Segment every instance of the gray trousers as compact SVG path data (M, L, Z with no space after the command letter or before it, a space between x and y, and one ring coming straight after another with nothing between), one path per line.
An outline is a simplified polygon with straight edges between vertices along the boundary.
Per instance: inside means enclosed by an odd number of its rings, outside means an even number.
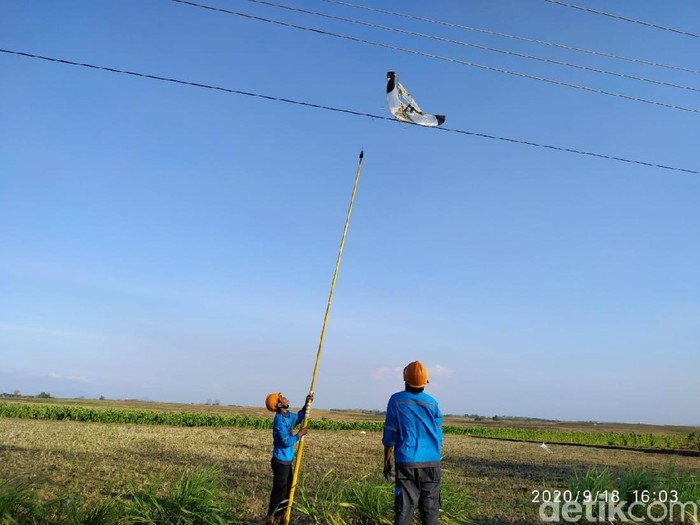
M395 480L394 525L411 525L416 505L418 506L422 525L437 525L440 506L440 493L441 467L396 467Z

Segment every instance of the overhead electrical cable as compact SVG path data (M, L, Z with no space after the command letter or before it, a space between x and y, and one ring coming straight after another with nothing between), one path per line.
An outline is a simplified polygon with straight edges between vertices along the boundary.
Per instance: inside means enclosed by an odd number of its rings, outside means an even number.
M309 10L271 2L264 0L246 0L249 2L311 15L351 23L383 30L396 32L413 36L464 46L537 61L552 64L564 66L633 80L646 82L664 86L700 92L700 88L678 84L612 71L566 62L551 59L483 45L471 43L449 38L407 30L401 28L388 26Z
M572 51L590 54L620 60L658 67L698 74L700 74L700 70L688 68L680 66L660 63L632 57L628 57L606 52L577 47L565 44L494 31L482 28L474 27L446 21L391 11L389 10L351 3L340 0L320 0L325 2L363 10L430 23L463 30L471 31L543 45L560 48Z
M558 0L545 0L547 2L587 12L605 16L625 21L680 34L696 38L700 38L700 34L691 33L686 31L660 25L653 23L627 17L615 14L605 12L582 6L575 5Z
M132 71L110 67L45 56L19 51L0 48L1 53L67 65L82 67L114 73L207 89L290 104L347 114L395 123L399 123L395 118L358 111L267 95L213 85ZM605 159L687 173L700 174L700 171L677 167L658 164L615 156L602 154L575 149L498 136L452 128L436 127L431 129L477 137L536 147Z
M517 77L540 81L556 85L563 86L595 93L658 106L673 109L694 113L700 113L699 109L676 105L667 103L599 89L588 86L561 81L500 68L466 61L454 58L401 47L347 35L331 32L290 23L211 6L200 4L186 0L170 0L178 3L215 12L238 16L267 23L347 40L425 57L477 68L511 75Z

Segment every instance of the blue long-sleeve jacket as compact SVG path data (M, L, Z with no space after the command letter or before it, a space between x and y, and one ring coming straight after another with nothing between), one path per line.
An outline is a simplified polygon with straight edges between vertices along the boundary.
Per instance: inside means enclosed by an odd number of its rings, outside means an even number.
M305 406L297 413L289 411L285 414L279 413L276 414L273 421L273 458L282 463L292 463L294 456L294 445L299 439L294 433L293 428L302 423L305 417Z
M402 391L392 395L388 403L382 441L382 445L394 447L394 458L397 467L412 467L439 466L441 454L442 436L442 415L437 402L434 398L424 392L414 393L407 391Z

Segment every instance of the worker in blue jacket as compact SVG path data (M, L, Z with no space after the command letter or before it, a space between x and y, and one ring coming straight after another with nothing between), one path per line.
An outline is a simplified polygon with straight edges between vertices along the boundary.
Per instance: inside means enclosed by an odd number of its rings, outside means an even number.
M313 394L308 395L304 406L297 414L289 410L289 400L279 392L268 394L265 401L266 409L275 412L273 423L273 449L271 463L273 474L273 482L265 525L274 525L279 522L286 510L286 504L280 505L283 501L288 500L292 481L292 467L295 451L295 444L308 433L307 427L302 427L295 435L293 429L304 421L308 405L313 401Z
M412 524L415 507L418 506L422 525L437 525L440 503L442 424L442 415L436 400L424 392L424 388L428 381L427 372L421 361L414 361L404 368L405 390L392 395L388 403L382 441L384 448L384 475L389 479L391 472L391 459L393 454L395 463L395 484L394 525L408 525Z

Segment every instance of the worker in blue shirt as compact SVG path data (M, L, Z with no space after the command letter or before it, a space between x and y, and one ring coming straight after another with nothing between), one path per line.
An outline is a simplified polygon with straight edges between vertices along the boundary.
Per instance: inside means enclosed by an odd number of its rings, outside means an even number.
M424 388L428 381L427 372L421 361L414 361L404 368L405 390L392 395L388 403L382 441L384 448L384 475L389 479L391 472L391 457L394 456L395 466L395 484L394 525L408 525L412 524L415 507L418 506L422 525L437 525L440 502L442 428L442 415L436 400L424 392Z
M292 481L292 467L295 451L295 444L308 433L307 427L302 427L295 435L293 429L304 421L308 405L313 401L313 394L309 394L306 398L306 404L297 414L289 410L289 400L279 392L268 394L265 401L266 409L275 412L273 423L273 449L271 463L273 474L273 482L265 525L274 525L280 522L286 508L286 504L280 505L283 501L288 500Z

